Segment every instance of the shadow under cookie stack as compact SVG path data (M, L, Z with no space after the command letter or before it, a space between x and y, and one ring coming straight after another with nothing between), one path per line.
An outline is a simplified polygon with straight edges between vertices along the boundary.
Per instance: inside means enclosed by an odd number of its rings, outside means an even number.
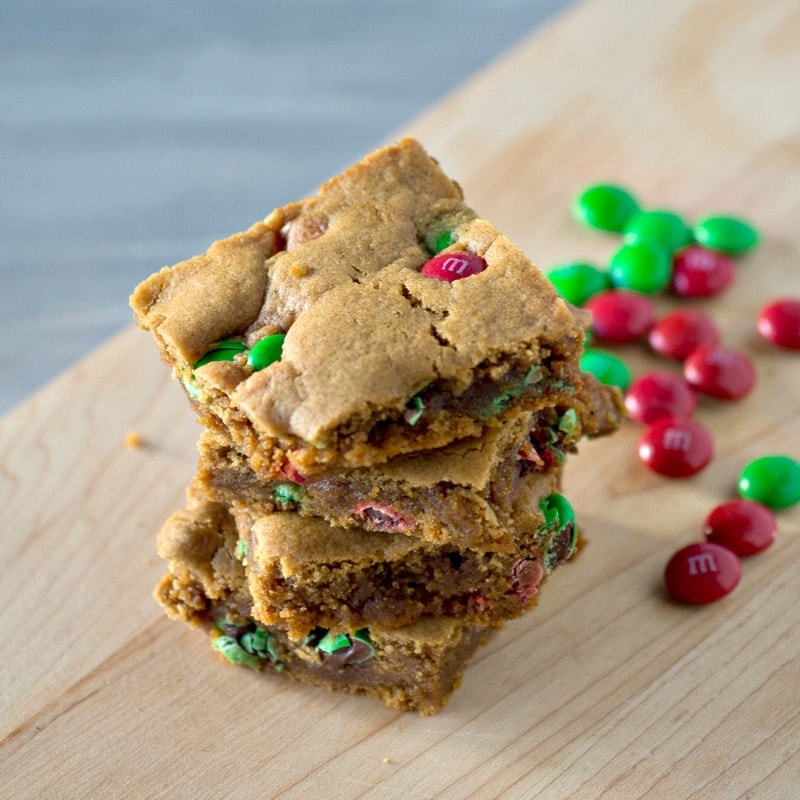
M155 590L168 616L208 631L214 649L233 664L290 676L302 682L379 697L390 707L435 714L450 697L470 656L492 629L531 610L548 576L575 552L579 532L571 505L559 491L563 464L580 439L613 433L623 415L620 394L578 369L587 318L558 297L550 283L510 242L464 204L461 190L413 138L376 152L321 187L316 196L278 209L248 230L212 245L207 253L158 272L138 286L130 300L139 324L152 332L162 356L182 383L201 424L198 470L189 489L187 506L166 520L156 543L170 569Z

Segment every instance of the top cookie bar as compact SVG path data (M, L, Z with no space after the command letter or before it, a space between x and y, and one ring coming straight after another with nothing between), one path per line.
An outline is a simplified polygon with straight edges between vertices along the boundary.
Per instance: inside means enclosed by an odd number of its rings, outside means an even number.
M316 196L278 209L245 232L213 244L207 253L156 273L137 287L130 300L139 324L152 332L164 358L184 385L203 424L229 433L244 453L263 460L261 474L303 479L385 461L397 454L442 446L456 439L479 434L485 425L511 407L542 407L558 401L580 380L577 364L587 320L558 296L547 279L516 247L464 204L461 190L414 139L408 138L375 153L322 186Z

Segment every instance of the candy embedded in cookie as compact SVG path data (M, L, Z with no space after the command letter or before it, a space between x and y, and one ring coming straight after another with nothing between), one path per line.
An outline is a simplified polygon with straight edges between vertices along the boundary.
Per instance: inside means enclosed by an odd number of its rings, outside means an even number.
M362 628L350 634L338 633L321 629L316 629L305 639L304 643L314 648L320 655L323 666L334 669L339 669L352 665L364 663L375 657L375 646L370 638L368 629Z
M381 531L405 532L414 525L414 519L407 519L395 509L390 506L372 502L363 502L356 504L353 510L355 516L363 522L367 524L370 529Z
M180 571L165 576L159 585L158 597L170 616L196 626L199 618L211 639L213 649L230 663L266 673L279 673L301 683L374 697L392 708L429 715L441 710L458 684L465 664L479 644L486 641L486 628L455 619L423 618L411 625L395 629L359 629L349 634L317 628L301 640L291 639L280 626L266 627L249 618L243 619L230 609L231 598L224 592L214 601L205 594L210 589L186 583L187 579Z
M292 482L282 482L275 484L272 488L272 497L277 508L284 510L295 508L302 506L303 498L303 491L301 486Z
M243 342L232 339L224 340L214 345L208 353L197 361L194 365L194 369L198 369L208 363L215 361L233 361L237 355L245 352L247 348Z
M463 208L458 210L443 213L435 217L426 225L422 239L422 243L427 251L432 255L436 255L459 241L459 236L477 216L471 209Z
M395 628L409 624L424 615L458 617L478 625L493 625L523 614L532 603L544 575L566 560L574 549L575 535L567 501L555 493L559 472L532 475L522 481L514 507L515 530L509 552L479 551L456 546L451 542L433 543L392 529L385 531L333 527L317 517L306 517L293 512L279 512L256 518L240 506L231 510L239 537L247 543L246 581L253 604L248 614L266 626L281 625L293 639L303 637L319 626L340 633L374 627ZM396 520L383 521L379 524L396 525ZM341 638L334 649L345 647Z
M284 238L286 251L291 252L304 243L320 237L327 230L329 222L327 218L322 216L303 215L285 223L280 232Z
M438 255L428 261L421 270L422 274L428 277L447 282L451 282L469 277L483 272L488 266L485 259L472 253L459 251L451 251L444 254Z
M545 571L540 561L534 558L525 557L519 559L512 565L511 572L513 590L522 604L527 605L538 592L538 587L545 575Z
M226 632L226 625L218 622L211 634L212 648L232 663L259 669L269 662L280 672L283 666L279 658L277 641L273 633L251 623L244 631Z
M540 501L539 506L545 517L545 521L541 536L548 541L544 562L545 569L548 574L556 567L569 559L574 553L577 546L578 534L574 511L566 497L559 493L553 493Z
M266 336L258 341L250 350L247 357L247 361L254 371L258 371L264 369L273 363L280 361L285 338L285 334L279 333Z
M200 462L195 480L206 495L222 503L247 506L255 516L263 516L278 510L291 510L305 516L319 516L338 526L399 533L473 549L512 551L514 525L510 514L522 480L531 474L560 469L567 456L576 450L581 439L603 436L615 431L626 414L618 391L585 374L567 402L532 412L510 411L478 439L462 439L436 451L398 456L387 464L352 470L299 485L298 480L260 480L249 458L225 435L205 431L199 439Z
M322 186L317 196L279 208L247 231L214 244L207 253L158 272L138 286L130 301L140 325L151 331L163 357L183 382L203 426L227 431L239 449L258 460L263 481L295 473L309 480L387 461L398 455L437 448L461 438L480 435L489 421L515 407L531 410L555 401L575 379L586 323L582 314L561 299L545 276L487 221L479 218L464 203L461 190L412 138L377 152ZM244 341L245 351L222 343Z

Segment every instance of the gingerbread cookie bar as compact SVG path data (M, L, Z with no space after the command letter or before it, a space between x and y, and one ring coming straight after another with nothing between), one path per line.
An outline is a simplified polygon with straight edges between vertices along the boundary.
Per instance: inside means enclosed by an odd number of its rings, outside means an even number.
M211 506L200 516L192 510L176 516L172 523L186 534L182 539L170 539L171 570L157 585L155 595L169 617L208 631L214 650L233 664L288 676L300 682L374 697L399 710L414 710L427 716L440 710L460 681L465 662L488 634L488 629L459 619L424 617L407 626L390 630L375 626L346 632L316 627L300 640L292 640L281 626L266 626L251 617L252 600L249 596L243 566L236 554L237 534L226 511L221 506Z
M243 565L252 607L249 614L261 623L284 627L293 639L300 639L317 626L347 630L377 625L384 628L402 627L424 615L460 617L475 625L492 625L522 615L535 604L540 584L553 569L568 559L574 550L578 536L573 512L565 498L557 493L558 472L531 476L523 482L515 507L515 548L511 553L485 552L458 548L450 544L438 545L400 534L336 528L318 518L304 517L292 512L280 512L257 518L239 510L226 519L224 506L205 499L197 490L190 490L188 507L165 522L158 538L158 551L179 572L193 562L186 554L187 543L197 538L200 549L210 547L205 533L211 524L225 531L228 553L234 552ZM233 526L239 532L232 552Z
M415 140L408 138L375 153L322 186L317 196L279 208L248 230L213 245L208 252L153 275L136 289L130 300L139 324L153 334L163 357L183 383L203 425L228 434L262 480L288 479L296 482L387 461L400 454L442 447L457 439L480 434L488 422L516 408L532 411L566 401L579 376L576 367L588 320L562 300L542 273L507 239L464 204L461 190Z
M586 375L567 404L534 411L513 411L487 427L483 437L463 440L436 451L399 456L386 464L353 470L303 485L288 481L260 481L246 458L226 435L206 431L199 438L200 459L195 482L209 498L247 511L258 518L283 509L321 518L338 527L360 527L368 530L406 534L430 541L479 550L510 551L514 549L513 499L518 495L520 480L530 473L551 470L563 463L567 453L574 452L579 438L603 436L617 429L624 411L619 391Z

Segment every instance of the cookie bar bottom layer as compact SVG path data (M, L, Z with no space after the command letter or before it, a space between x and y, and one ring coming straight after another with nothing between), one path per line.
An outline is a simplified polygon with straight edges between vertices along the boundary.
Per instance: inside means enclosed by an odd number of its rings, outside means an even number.
M478 646L488 638L489 629L470 625L460 620L424 618L404 628L389 630L373 627L347 635L320 629L296 643L279 627L258 625L225 602L215 602L206 597L201 586L187 575L168 573L158 585L154 594L169 616L206 629L211 638L213 648L231 663L268 672L280 673L300 682L339 691L361 694L381 700L387 707L429 715L439 712L459 685L466 662Z

